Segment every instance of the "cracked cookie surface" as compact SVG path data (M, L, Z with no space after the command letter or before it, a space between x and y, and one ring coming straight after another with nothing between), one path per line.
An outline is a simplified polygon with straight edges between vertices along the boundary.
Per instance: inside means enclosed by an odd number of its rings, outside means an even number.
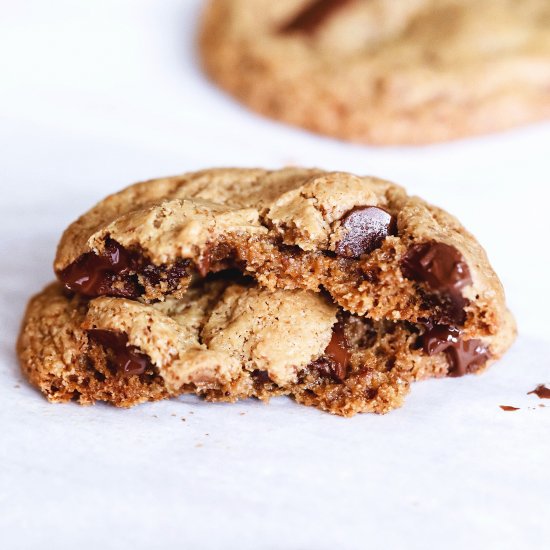
M287 0L276 2L265 0L211 0L204 14L200 43L205 70L222 87L258 112L311 130L345 139L376 144L430 143L496 131L550 117L550 4L545 0L487 0L480 2L468 0Z

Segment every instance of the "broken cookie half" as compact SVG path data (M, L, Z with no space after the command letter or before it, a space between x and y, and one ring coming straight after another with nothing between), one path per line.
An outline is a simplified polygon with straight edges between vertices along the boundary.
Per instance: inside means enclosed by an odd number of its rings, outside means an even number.
M224 279L204 280L192 286L182 298L147 304L122 298L103 297L92 299L67 295L58 283L52 284L30 302L19 344L19 351L25 375L53 401L76 400L84 404L101 400L124 406L189 393L197 393L212 401L232 401L249 397L264 399L278 395L290 395L298 401L346 416L365 411L386 412L400 405L413 375L427 368L445 371L445 362L425 355L413 344L419 334L402 322L389 325L346 313L322 294L304 290L262 290L249 281Z
M505 305L502 287L479 244L453 217L415 197L409 197L401 187L381 180L319 170L289 169L279 171L218 169L137 184L105 199L69 227L62 238L54 267L60 283L51 286L31 301L18 347L24 372L51 400L108 401L124 406L193 391L211 400L231 401L250 396L290 395L299 401L345 416L364 411L385 412L400 405L411 381L432 376L456 376L481 370L504 353L515 337L514 322Z

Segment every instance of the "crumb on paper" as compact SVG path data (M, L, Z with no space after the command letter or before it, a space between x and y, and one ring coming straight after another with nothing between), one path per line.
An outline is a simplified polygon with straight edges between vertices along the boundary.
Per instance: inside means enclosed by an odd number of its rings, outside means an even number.
M547 387L543 384L538 384L535 389L527 393L527 395L533 394L540 398L541 399L550 399L550 388Z
M500 405L500 408L504 411L512 411L521 410L517 407L515 407L507 405Z

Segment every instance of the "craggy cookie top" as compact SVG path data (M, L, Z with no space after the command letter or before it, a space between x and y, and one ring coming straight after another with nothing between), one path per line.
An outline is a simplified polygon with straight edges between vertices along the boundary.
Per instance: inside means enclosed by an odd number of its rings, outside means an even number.
M101 247L106 238L110 237L126 247L138 244L155 264L160 265L175 257L193 258L200 248L221 234L278 235L288 244L298 244L303 250L330 249L329 239L335 237L331 227L356 205L388 206L389 200L398 204L406 195L400 187L375 178L361 178L345 173L331 173L315 170L289 168L277 171L253 169L214 169L136 184L108 197L70 226L63 236L54 266L57 271L62 270L84 253Z
M205 68L221 85L253 108L270 116L338 137L376 143L424 143L491 131L550 116L550 3L545 0L282 0L212 0L205 13L201 41Z

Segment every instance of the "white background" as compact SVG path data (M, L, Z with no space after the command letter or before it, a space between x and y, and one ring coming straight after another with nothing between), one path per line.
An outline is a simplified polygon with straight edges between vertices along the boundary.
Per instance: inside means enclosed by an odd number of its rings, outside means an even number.
M543 549L550 545L550 404L526 393L540 383L550 383L549 295L550 125L540 125L485 138L423 148L373 148L350 145L289 128L247 112L206 81L197 65L194 43L199 0L1 0L0 33L0 547L4 549L217 548L257 549L452 548ZM484 245L507 290L509 303L519 322L520 337L508 355L484 376L417 383L403 408L384 416L364 415L342 420L279 398L267 406L254 401L215 406L191 397L124 410L104 406L50 405L21 379L13 348L27 298L53 278L51 264L60 233L69 223L106 194L139 180L213 166L280 167L290 163L371 174L394 180L457 215ZM517 412L503 412L498 405L520 406Z

